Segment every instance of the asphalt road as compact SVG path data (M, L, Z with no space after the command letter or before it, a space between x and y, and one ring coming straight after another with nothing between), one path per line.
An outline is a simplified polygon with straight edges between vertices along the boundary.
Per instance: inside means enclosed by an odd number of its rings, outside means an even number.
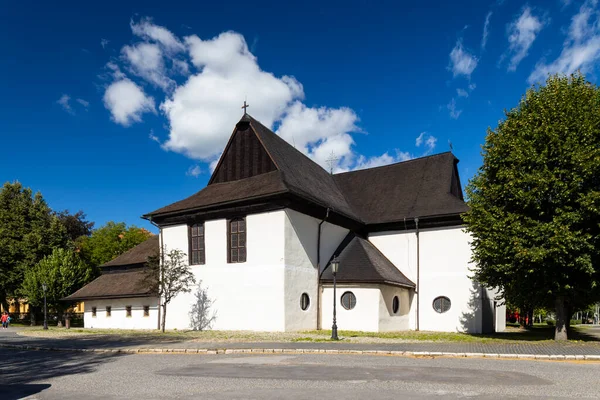
M135 355L26 351L0 349L0 398L6 400L23 398L40 399L148 399L169 398L192 399L313 399L317 398L376 399L491 398L600 398L599 363L510 360L431 358L425 359L383 356L344 355L250 355L136 354Z

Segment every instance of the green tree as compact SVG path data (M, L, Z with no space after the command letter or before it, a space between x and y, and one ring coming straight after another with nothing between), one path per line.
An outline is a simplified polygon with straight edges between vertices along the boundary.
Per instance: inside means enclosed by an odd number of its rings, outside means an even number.
M524 304L531 308L543 307L554 308L556 313L555 340L566 340L571 311L580 305L586 305L599 298L600 206L600 90L578 73L570 76L550 76L545 85L530 88L517 107L507 112L506 117L494 131L489 128L483 150L483 165L466 188L470 210L463 217L472 236L472 243L475 279L488 286L499 288L507 300L514 304Z
M80 249L81 257L91 266L96 267L105 263L143 242L153 235L152 233L145 229L132 226L127 227L124 222L117 223L110 221L100 228L93 231L90 237L85 236L81 237L77 240L76 246Z
M191 291L190 287L196 283L195 278L189 266L187 256L183 251L176 249L168 251L164 245L159 255L150 257L148 259L146 270L146 274L142 282L143 287L150 287L159 297L162 310L161 323L162 332L166 331L165 330L167 307L171 300L180 293L186 293Z
M69 304L59 300L75 292L89 282L92 277L92 268L86 265L72 249L59 248L55 248L52 253L44 258L34 266L28 269L25 273L22 286L23 294L27 296L30 305L39 306L43 306L44 293L42 287L43 282L47 285L46 295L48 307L59 315L58 321L60 326L62 319L62 315Z
M68 241L65 227L52 212L39 192L34 195L30 188L24 188L20 182L10 183L6 182L0 190L0 302L6 306L8 297L18 297L24 272L38 263L42 258L51 253L53 248L65 246Z

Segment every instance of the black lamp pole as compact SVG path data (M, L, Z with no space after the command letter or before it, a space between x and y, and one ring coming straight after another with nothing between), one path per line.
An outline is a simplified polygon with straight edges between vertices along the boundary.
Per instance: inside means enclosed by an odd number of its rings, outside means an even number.
M337 257L333 257L335 258L331 261L332 272L333 276L333 320L331 340L339 340L338 336L336 320L336 301L337 297L336 296L336 275L338 271L339 263Z
M47 311L46 294L47 286L45 282L44 284L43 282L42 287L44 294L44 316L43 329L46 330L48 329L47 320Z

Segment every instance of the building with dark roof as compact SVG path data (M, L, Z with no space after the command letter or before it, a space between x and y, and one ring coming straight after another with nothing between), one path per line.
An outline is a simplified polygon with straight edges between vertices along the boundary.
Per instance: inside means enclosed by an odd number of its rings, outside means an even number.
M410 329L477 332L503 329L503 312L491 292L469 279L471 256L468 235L463 231L461 215L466 209L455 156L448 152L375 168L332 174L246 113L237 124L206 187L192 195L142 216L160 228L159 238L152 246L183 250L188 256L191 269L212 300L217 316L212 329L235 330L289 331L331 327L334 301L337 306L338 327L343 330L382 331ZM167 314L166 329L185 329L189 327L189 313L194 293L185 293L174 299ZM335 257L341 262L336 278L338 290L334 299L330 261ZM125 255L129 263L136 261L135 257Z

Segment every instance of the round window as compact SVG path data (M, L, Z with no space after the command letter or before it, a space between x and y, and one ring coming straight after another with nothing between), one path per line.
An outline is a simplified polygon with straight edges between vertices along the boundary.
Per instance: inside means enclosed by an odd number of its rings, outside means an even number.
M440 297L435 298L433 302L433 307L435 311L439 313L443 313L447 312L450 308L451 307L451 303L450 299L444 296L440 296Z
M310 299L308 294L307 293L303 293L301 296L300 303L302 311L303 310L307 310L310 304Z
M356 304L356 299L355 295L351 292L347 291L349 292L342 293L344 294L341 297L341 303L344 308L348 310L350 310L354 308Z
M399 309L399 300L398 296L394 296L392 304L392 309L394 314L398 313Z

